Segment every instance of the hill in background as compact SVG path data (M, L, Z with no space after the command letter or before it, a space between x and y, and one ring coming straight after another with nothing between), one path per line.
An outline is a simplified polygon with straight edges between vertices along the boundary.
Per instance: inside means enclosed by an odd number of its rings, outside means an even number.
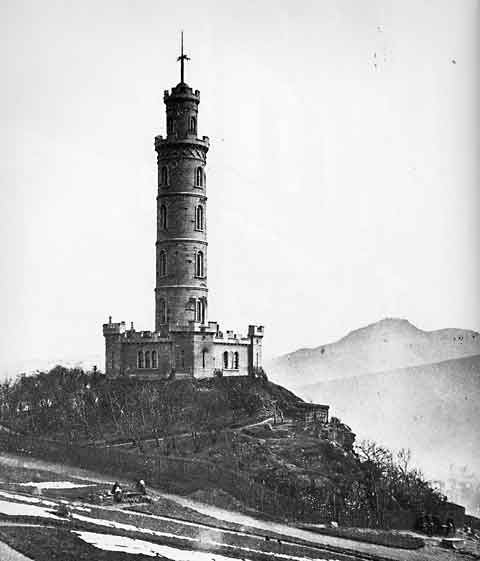
M386 319L351 332L337 342L321 345L315 348L303 349L281 356L269 362L266 366L270 378L281 384L294 389L319 381L358 376L377 372L381 372L433 363L480 354L480 334L473 331L458 329L445 329L434 331L422 331L405 319Z

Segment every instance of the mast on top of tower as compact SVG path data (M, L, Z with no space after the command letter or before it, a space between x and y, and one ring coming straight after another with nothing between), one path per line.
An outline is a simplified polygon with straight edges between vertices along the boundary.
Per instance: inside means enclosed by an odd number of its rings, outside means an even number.
M185 83L184 80L184 61L189 60L191 59L183 52L183 29L181 32L181 54L177 59L177 61L180 61L181 65L181 84Z

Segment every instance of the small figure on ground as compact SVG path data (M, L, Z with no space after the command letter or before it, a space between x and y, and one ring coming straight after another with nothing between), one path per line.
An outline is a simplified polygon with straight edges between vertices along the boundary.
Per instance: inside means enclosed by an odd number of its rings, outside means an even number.
M146 487L145 482L143 479L139 479L136 484L136 488L138 492L144 495L146 494Z
M122 501L122 498L123 492L118 482L115 482L112 488L111 493L113 496L114 501L118 503Z

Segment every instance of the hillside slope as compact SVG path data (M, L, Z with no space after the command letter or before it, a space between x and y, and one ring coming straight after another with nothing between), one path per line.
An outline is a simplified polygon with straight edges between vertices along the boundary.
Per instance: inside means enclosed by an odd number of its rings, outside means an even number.
M336 342L309 349L302 349L279 357L269 362L266 366L270 379L293 389L315 382L363 375L428 364L480 354L480 334L473 331L458 329L444 329L430 332L421 330L406 320L389 318L351 332L346 336Z
M384 443L393 448L409 447L415 459L431 478L447 479L450 465L466 465L472 472L480 473L480 355L468 357L387 372L321 382L306 386L298 392L302 397L330 404L336 413L355 428L358 438L367 437Z

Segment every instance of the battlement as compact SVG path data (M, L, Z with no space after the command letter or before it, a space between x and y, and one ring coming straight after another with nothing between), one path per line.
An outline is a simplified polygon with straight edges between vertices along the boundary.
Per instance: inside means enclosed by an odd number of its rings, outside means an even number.
M112 323L112 318L113 317L109 316L109 322L105 324L103 324L103 332L104 336L114 335L121 334L125 333L126 328L125 327L125 323L124 321L116 323Z
M198 103L200 102L200 91L195 89L195 91L186 84L180 83L172 89L171 92L168 90L164 90L164 101L166 104L175 102L181 100L192 100Z
M264 326L260 325L256 326L257 325L249 325L248 330L248 336L251 337L263 337L264 335Z

